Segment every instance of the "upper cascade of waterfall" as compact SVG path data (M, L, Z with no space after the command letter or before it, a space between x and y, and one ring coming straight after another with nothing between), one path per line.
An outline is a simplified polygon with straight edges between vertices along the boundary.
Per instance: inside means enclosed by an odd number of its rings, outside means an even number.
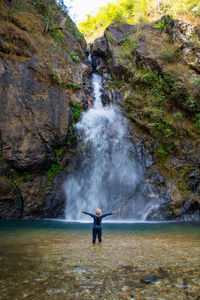
M115 218L120 219L144 219L152 205L146 198L146 192L143 187L143 181L145 166L133 142L130 141L129 130L129 125L127 120L113 104L104 106L101 101L102 89L102 79L101 75L94 73L92 79L94 95L95 99L93 107L83 113L80 122L76 124L77 134L79 138L79 153L75 164L67 178L63 186L66 196L66 220L89 220L88 216L81 214L81 209L87 211L94 212L99 206L105 213L116 209L118 213Z

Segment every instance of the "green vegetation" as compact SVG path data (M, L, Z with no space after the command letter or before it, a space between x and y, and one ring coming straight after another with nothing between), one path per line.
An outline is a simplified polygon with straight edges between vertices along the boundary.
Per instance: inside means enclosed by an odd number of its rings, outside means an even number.
M33 176L34 175L30 173L26 171L27 172L24 172L21 176L20 174L20 178L23 182L24 181L31 179Z
M160 162L163 163L165 160L168 154L169 153L162 148L157 148L156 151L156 155Z
M172 44L168 33L158 30L154 27L144 28L140 25L137 25L136 32L128 37L126 41L117 44L113 40L112 59L110 63L112 69L112 61L119 66L119 73L117 69L112 73L113 81L110 87L122 93L124 99L123 106L127 112L127 116L136 124L138 129L142 130L150 135L154 139L156 146L156 154L157 160L160 164L164 164L170 154L171 154L182 153L185 138L194 140L198 139L198 133L200 129L199 93L200 89L200 82L197 74L190 69L186 64L182 62L182 56L178 44L174 43ZM149 64L148 57L136 64L136 51L140 42L141 35L144 35L146 39L143 48L147 47L149 55L153 60ZM174 21L170 17L169 22ZM154 61L159 63L154 65ZM150 68L155 69L153 72Z
M127 36L125 41L118 43L115 40L106 30L105 34L111 44L111 54L108 58L109 66L111 70L112 80L108 88L114 89L120 92L124 100L121 104L126 111L127 116L132 120L136 130L145 134L152 138L155 144L155 152L158 163L163 166L171 155L177 155L184 156L186 141L197 142L199 138L200 124L200 108L199 103L200 81L198 73L189 66L183 59L181 50L179 44L171 40L169 23L174 22L173 17L169 16L164 20L159 22L152 21L151 26L136 25L134 34ZM120 25L116 25L116 27L120 30ZM148 51L143 55L143 51ZM140 40L143 35L144 39Z
M72 141L76 140L77 136L75 135L70 135L68 138L68 143L69 145Z
M79 43L84 42L84 37L82 33L76 28L75 33L75 34L77 41L81 42Z
M162 29L161 30L165 28L166 24L165 20L162 19L161 21L154 24L153 27L158 29Z
M188 114L189 118L193 117L193 124L197 131L200 131L200 113L195 113L198 109L195 94L189 93L188 92L183 85L178 85L172 77L170 73L159 74L158 72L152 72L144 68L139 68L134 70L134 76L133 76L127 80L122 79L113 81L113 86L118 89L124 92L124 106L130 119L133 119L140 128L141 124L143 128L147 128L150 133L154 138L157 145L156 152L156 156L159 163L164 164L168 155L182 149L181 148L181 139L182 134L185 135L181 128L182 121L184 121ZM181 111L177 111L172 116L171 111L177 103ZM194 136L191 126L188 130L188 135Z
M115 57L117 58L120 63L123 63L123 61L131 60L133 55L133 53L134 55L138 46L137 42L136 41L138 37L138 34L134 35L131 35L126 38L126 41L122 42L119 46L114 52Z
M48 178L48 183L46 184L50 185L52 183L53 179L56 175L60 174L61 171L60 162L56 162L55 164L52 164L50 169L45 172L46 177Z
M35 0L31 1L23 0L17 0L14 4L12 11L13 14L16 11L29 11L31 7L35 9L37 13L36 16L40 18L44 24L44 32L49 32L52 37L60 43L62 43L62 39L65 37L62 31L64 29L72 33L76 38L79 42L83 42L84 40L82 33L80 33L75 24L67 14L68 10L63 0ZM17 24L22 22L22 20L17 20ZM22 24L22 28L27 25Z
M10 184L14 187L15 186L19 186L19 179L14 179L11 177L8 179Z
M175 119L182 120L183 118L183 116L181 112L177 112L173 114L173 116Z
M20 10L24 5L26 1L27 0L18 0L16 3L16 9Z
M69 35L64 34L67 30L70 33L80 42L84 44L85 42L83 35L78 30L75 24L67 14L67 9L62 0L34 0L30 1L16 0L12 2L12 10L5 5L2 4L0 13L1 17L0 35L4 36L6 46L1 49L1 55L5 58L10 57L8 58L14 61L30 59L35 53L39 56L45 56L45 60L42 61L52 66L52 53L59 62L59 66L66 64L66 54L70 55L72 59L76 63L80 62L79 54L74 52L74 38L73 42ZM42 75L35 73L39 80L48 80L48 77L44 78L44 71ZM60 84L57 76L56 80L58 84ZM55 79L56 75L52 74Z
M74 119L76 122L80 120L81 114L83 111L83 109L80 105L76 104L71 104L71 106L73 114Z
M34 176L34 174L27 171L23 172L18 172L14 169L12 167L10 163L6 162L6 160L5 159L6 166L7 164L7 169L8 171L6 176L2 176L6 178L13 187L19 187L29 180L31 180ZM1 154L0 157L0 162L4 160L3 156Z
M169 63L176 63L178 58L177 59L177 54L175 52L165 49L167 50L164 50L160 57L161 59Z
M74 22L73 23L71 19L68 15L66 16L65 29L68 31L72 33L73 33L77 40L78 41L81 43L84 42L84 37L82 33L78 30Z
M164 17L166 18L164 19L163 17L160 22L158 20L153 26L154 28L161 29L161 31L165 29L166 28L168 24L172 26L173 24L174 26L174 20L173 16L169 15L168 15Z
M193 119L195 126L198 132L200 133L200 113L199 113L195 115Z
M107 34L107 38L109 42L116 43L117 45L118 42L116 38L109 32Z
M60 158L64 150L64 148L60 148L62 149L57 149L55 150L56 154L56 163L54 163L52 164L50 169L46 171L45 172L46 177L48 178L48 182L47 185L49 186L52 182L55 176L59 174L62 170L60 160Z
M57 69L52 69L51 71L51 75L53 82L59 85L62 85L63 83L63 81L60 74Z
M81 89L79 88L81 87L73 82L68 82L67 87L72 90L76 90Z
M50 33L51 36L55 38L58 37L59 37L63 38L64 36L61 30L60 29L55 27L55 26L54 24L51 28Z
M199 78L195 81L195 85L199 92L200 92L200 78Z
M78 57L77 53L71 50L70 53L70 55L73 61L77 63L79 63L80 62L80 58Z
M57 84L61 87L65 88L67 87L69 89L74 91L80 89L80 86L75 83L71 81L70 81L66 84L62 78L58 70L56 69L51 69L51 73L52 81L56 84Z
M34 0L33 2L33 6L38 12L44 23L46 24L45 31L50 31L51 35L54 37L58 35L63 36L62 32L56 27L56 22L57 22L62 19L62 17L66 15L67 11L67 7L64 5L64 1L62 0L57 1L55 0Z
M159 1L155 0L119 0L114 3L109 3L104 7L100 7L96 15L95 16L87 15L85 20L79 24L79 29L85 36L91 40L102 34L106 27L110 25L111 23L120 21L122 22L126 22L130 24L134 24L140 22L156 22L161 16L166 15L170 15L171 19L184 16L193 20L197 20L200 15L200 11L199 0L179 0L175 1L171 0L163 0ZM164 19L162 21L155 23L154 27L160 29L164 29L166 25Z

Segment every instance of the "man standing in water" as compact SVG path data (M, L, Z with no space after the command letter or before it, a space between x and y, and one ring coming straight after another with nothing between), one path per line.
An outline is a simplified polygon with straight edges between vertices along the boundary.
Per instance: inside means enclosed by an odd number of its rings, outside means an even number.
M86 212L83 210L81 210L81 214L82 213L86 214L90 216L94 219L93 228L93 243L94 245L96 241L96 237L98 234L98 238L100 244L102 241L102 225L101 227L102 218L103 218L110 215L115 214L117 213L113 211L111 213L107 213L102 215L102 210L98 208L97 208L95 212L95 214L93 214Z

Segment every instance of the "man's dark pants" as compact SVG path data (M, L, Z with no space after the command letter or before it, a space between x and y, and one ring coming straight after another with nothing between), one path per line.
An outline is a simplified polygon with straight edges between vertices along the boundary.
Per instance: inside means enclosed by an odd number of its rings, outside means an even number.
M101 238L102 234L102 227L100 226L93 226L93 243L97 242L96 241L96 237L98 234L98 239L100 243L102 240Z

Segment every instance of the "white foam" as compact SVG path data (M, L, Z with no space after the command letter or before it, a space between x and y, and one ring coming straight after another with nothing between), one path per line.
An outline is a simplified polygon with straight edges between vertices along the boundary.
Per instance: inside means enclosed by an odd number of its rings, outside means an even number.
M137 224L160 224L175 223L179 223L179 222L171 220L172 221L155 221L137 220L118 220L116 221L109 220L105 221L102 221L102 224ZM82 224L93 224L93 221L91 218L92 221L86 220L81 220L83 219L78 220L74 220L58 219L50 219L48 218L43 220L52 221L61 222L65 223Z

